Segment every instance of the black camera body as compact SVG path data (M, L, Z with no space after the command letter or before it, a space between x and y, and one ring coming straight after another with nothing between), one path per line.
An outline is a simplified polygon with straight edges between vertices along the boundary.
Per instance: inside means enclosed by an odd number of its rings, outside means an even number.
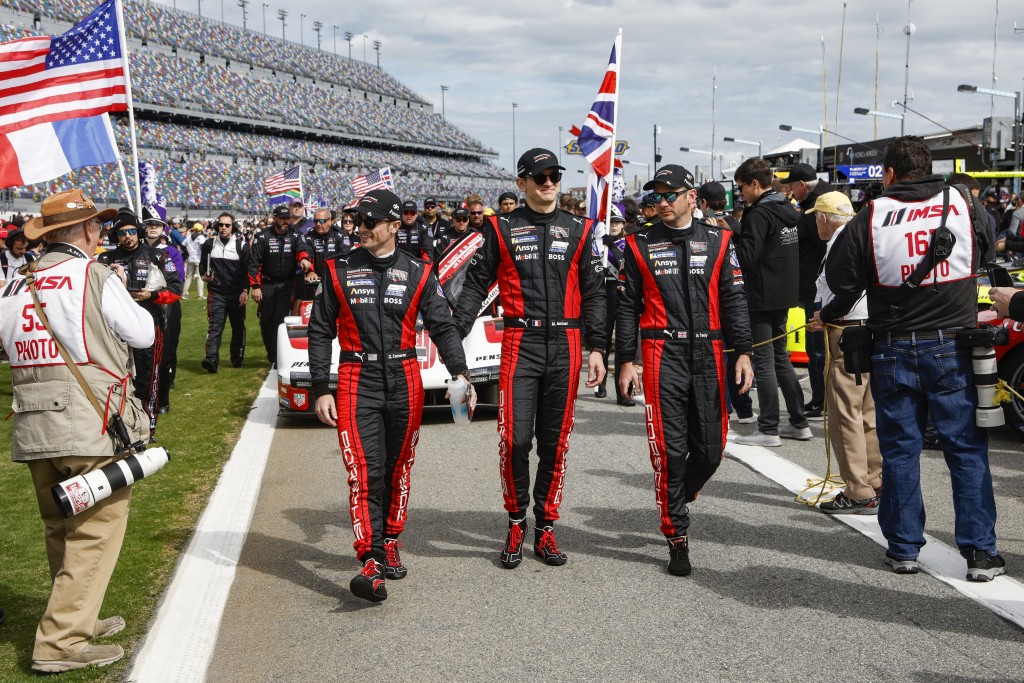
M1009 332L1007 328L1003 326L984 325L974 329L964 329L960 331L957 337L958 343L961 347L970 348L988 348L1009 343Z

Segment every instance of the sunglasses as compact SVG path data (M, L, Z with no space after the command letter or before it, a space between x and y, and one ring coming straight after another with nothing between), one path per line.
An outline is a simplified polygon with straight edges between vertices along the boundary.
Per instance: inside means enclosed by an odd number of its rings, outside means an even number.
M464 222L468 221L468 217L453 217L453 221L458 222Z
M329 219L314 219L314 223L318 225L321 225L327 223Z
M222 228L233 228L233 224L231 223L227 223L222 222L218 223L218 226Z
M408 216L412 215L416 215L418 213L415 211L404 211L403 214L404 215Z
M560 181L562 176L561 172L557 171L547 174L541 173L531 176L534 181L537 185L544 185L549 180L554 184L558 184Z
M117 230L117 236L136 235L137 233L137 228L124 228Z
M379 225L382 224L387 225L390 221L383 219L379 219L364 217L361 222L361 227L365 228L368 230L372 230Z
M483 215L484 212L482 211L469 211L470 215Z
M670 192L666 193L653 193L651 196L652 201L656 204L660 203L663 200L671 204L675 202L679 196L685 194L685 192Z
M354 224L354 220L350 218L345 218L341 220L343 224Z
M424 208L437 208L437 204L429 203L424 205Z

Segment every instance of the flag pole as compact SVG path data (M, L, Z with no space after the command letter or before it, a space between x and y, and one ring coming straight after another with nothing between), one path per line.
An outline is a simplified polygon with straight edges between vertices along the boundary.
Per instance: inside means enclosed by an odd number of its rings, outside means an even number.
M129 50L126 34L122 0L114 0L119 34L123 52L123 67L126 83L126 101L129 121L132 156L134 163L135 195L135 205L141 213L142 208L141 195L141 186L139 166L140 161L136 136L136 131L129 61Z
M615 161L616 135L619 119L619 93L621 88L622 60L621 50L622 28L619 27L615 41L615 47L617 67L616 78L616 86L614 96L615 125L612 130L611 141L611 155L610 174L607 180L607 199L604 212L606 225L610 227L611 215L613 182L615 174ZM607 266L607 251L604 256L605 265Z
M127 179L122 156L112 129L110 118L108 113L102 114L107 133L112 147L117 158L117 163L128 207L133 211L135 210L132 199L132 194L129 187Z

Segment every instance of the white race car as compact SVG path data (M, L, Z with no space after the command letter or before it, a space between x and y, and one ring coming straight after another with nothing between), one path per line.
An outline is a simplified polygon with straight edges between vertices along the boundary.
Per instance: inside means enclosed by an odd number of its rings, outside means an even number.
M278 332L278 379L279 415L294 417L304 416L315 417L308 354L307 329L313 302L304 300L300 305L299 315L286 317ZM463 342L470 377L478 393L478 405L496 405L503 330L503 321L495 304L497 286L491 288L472 329ZM445 394L450 375L439 360L437 350L418 317L416 325L416 348L425 395L424 406L449 406ZM479 233L470 233L445 252L437 266L438 278L448 300L454 304L460 292L466 269L473 254L483 241ZM330 388L336 390L338 360L340 349L336 338L332 344Z

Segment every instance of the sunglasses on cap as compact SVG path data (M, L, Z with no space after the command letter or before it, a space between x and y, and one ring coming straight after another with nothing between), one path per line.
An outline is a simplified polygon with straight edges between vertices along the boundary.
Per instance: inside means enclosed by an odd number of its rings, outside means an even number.
M116 231L117 236L136 235L137 233L137 228L132 227L130 228L121 228Z
M544 185L549 180L554 184L558 184L562 177L561 171L555 171L550 173L540 173L530 176L537 185Z
M683 192L652 193L651 199L655 204L660 203L663 199L670 204L675 202L679 196L685 194L685 191Z

